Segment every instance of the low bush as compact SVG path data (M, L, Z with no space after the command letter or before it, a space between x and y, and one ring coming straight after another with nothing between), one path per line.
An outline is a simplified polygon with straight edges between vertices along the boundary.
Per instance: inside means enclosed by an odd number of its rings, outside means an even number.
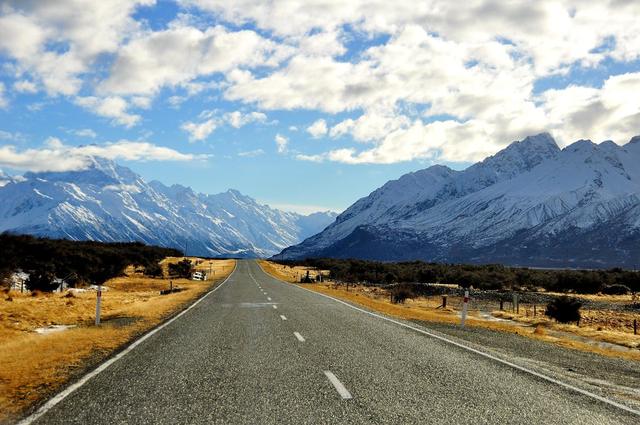
M158 264L160 263L153 262L149 264L144 268L144 275L151 277L163 277L163 272L162 267Z
M563 296L555 299L548 304L546 308L545 315L561 323L579 322L581 316L580 311L582 304L581 302L574 298Z
M391 302L397 304L399 303L402 304L408 299L412 299L417 296L410 285L404 284L399 284L393 286L390 290Z
M183 278L190 279L194 269L191 261L187 259L182 260L177 263L171 263L168 268L170 276L176 278Z
M621 284L614 284L610 285L607 285L602 288L602 293L609 295L624 295L628 294L632 291L631 290L628 286Z

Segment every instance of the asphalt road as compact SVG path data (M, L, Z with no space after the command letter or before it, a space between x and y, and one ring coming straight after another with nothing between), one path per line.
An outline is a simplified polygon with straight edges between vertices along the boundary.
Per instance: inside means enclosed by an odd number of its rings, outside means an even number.
M471 424L491 423L599 424L640 423L640 417L529 374L397 324L367 314L322 296L279 281L265 274L254 261L240 261L228 281L179 318L160 330L70 394L34 422L40 424L74 424L155 423L178 424L331 424L382 423L386 424L433 423Z

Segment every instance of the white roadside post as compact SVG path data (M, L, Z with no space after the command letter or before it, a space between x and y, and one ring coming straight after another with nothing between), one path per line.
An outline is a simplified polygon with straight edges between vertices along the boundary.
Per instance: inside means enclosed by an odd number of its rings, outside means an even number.
M98 285L96 303L96 307L95 324L96 326L100 325L101 304L101 301L102 289L101 285Z
M461 326L464 327L466 319L468 306L469 296L469 291L465 290L463 302L463 308L461 318Z

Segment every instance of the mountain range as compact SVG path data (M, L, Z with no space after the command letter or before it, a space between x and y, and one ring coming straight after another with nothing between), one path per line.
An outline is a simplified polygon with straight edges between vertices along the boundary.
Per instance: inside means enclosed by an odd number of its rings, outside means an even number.
M561 149L549 134L544 133L513 143L496 154L461 171L438 165L405 175L388 183L353 204L322 232L282 251L276 258L285 259L312 257L360 258L382 260L418 260L467 263L501 263L515 265L550 267L590 267L597 268L617 266L636 267L640 262L640 136L636 136L622 147L609 140L598 144L583 139Z
M90 158L92 164L86 169L77 171L28 173L14 178L0 172L0 231L75 240L120 241L140 241L145 243L182 249L189 255L233 257L262 257L269 256L320 231L334 220L336 213L322 212L306 215L283 211L263 205L235 190L213 195L197 193L190 188L178 185L168 187L157 181L148 182L128 168L102 158Z

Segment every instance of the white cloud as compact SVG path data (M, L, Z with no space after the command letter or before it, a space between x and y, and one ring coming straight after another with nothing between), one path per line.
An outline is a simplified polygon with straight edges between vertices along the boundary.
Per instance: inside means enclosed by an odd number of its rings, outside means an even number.
M582 138L590 138L597 142L609 139L623 145L631 136L640 134L640 97L629 95L632 93L640 93L640 72L635 72L609 77L601 89L579 86L570 86L564 89L550 90L543 93L542 97L549 127L563 145Z
M20 150L10 145L0 147L0 166L19 170L40 172L41 171L65 171L86 169L91 163L91 157L100 157L113 160L142 161L190 161L207 159L205 155L184 154L170 148L159 146L146 142L137 142L125 140L97 145L88 145L76 147L66 145L56 138L50 138L45 143L43 147Z
M174 87L188 84L197 77L226 72L239 67L266 66L275 66L288 55L288 50L250 30L231 32L220 26L213 27L203 30L178 23L165 30L141 33L120 49L109 76L99 87L102 92L123 95L132 94L153 95L165 86Z
M142 109L148 109L150 108L152 103L152 99L150 97L144 96L134 96L132 97L131 98L131 103L135 106Z
M15 91L22 93L36 93L37 91L37 86L34 82L27 80L19 80L21 81L16 81L13 86Z
M286 137L279 134L275 135L275 140L277 148L278 153L283 154L287 152L288 150L288 145L289 141Z
M175 95L174 96L170 96L168 99L168 103L169 103L171 107L176 108L180 106L183 102L187 100L187 98L183 96L179 96Z
M493 0L478 0L463 6L446 0L434 0L419 2L390 2L383 0L355 0L344 2L282 0L275 2L266 2L259 0L239 0L231 2L223 0L183 0L188 4L193 4L210 11L232 22L253 22L259 27L285 37L299 37L312 32L332 33L347 25L366 34L394 34L406 26L419 25L431 33L441 34L443 38L458 42L473 40L479 43L489 42L498 38L507 39L516 47L520 55L531 58L539 73L552 72L574 62L589 64L596 63L608 55L629 61L640 57L640 24L636 18L640 12L640 3L631 1L608 0L563 1L549 0L512 2L507 4ZM598 48L603 46L608 37L614 37L616 42L602 53Z
M241 152L238 153L238 156L243 157L255 157L263 155L265 153L263 149L258 149L254 150Z
M190 134L189 138L191 142L197 141L201 141L207 138L216 128L216 122L214 119L210 119L201 123L189 122L184 123L181 127L182 129Z
M97 135L92 129L84 128L86 129L76 129L70 130L67 132L76 136L94 139L98 136Z
M124 98L116 96L111 96L103 98L99 98L94 96L88 96L86 97L77 97L75 100L76 104L85 108L100 116L111 118L113 123L122 125L128 128L133 126L139 122L141 118L139 115L127 113L128 103Z
M314 138L319 138L326 135L328 131L327 124L324 119L318 119L311 125L305 130Z
M217 26L210 26L211 17L183 14L159 30L133 18L136 8L153 0L95 2L91 0L28 1L6 0L0 7L0 55L9 59L6 65L14 91L28 93L41 89L52 95L70 95L78 105L128 128L142 121L131 108L152 108L154 96L165 88L178 88L167 101L175 108L187 98L199 94L243 103L236 111L217 111L181 126L193 140L204 140L220 125L239 128L250 123L266 123L266 114L249 110L307 110L335 114L348 112L350 116L328 129L325 117L307 128L314 137L331 136L338 142L361 142L317 155L297 155L300 160L389 163L424 157L455 161L475 160L524 135L547 130L566 142L582 137L624 139L637 131L639 105L631 93L638 92L637 73L609 77L603 87L571 86L534 94L534 88L541 78L571 75L571 69L612 69L606 59L629 63L640 58L640 2L618 0L509 2L478 0L462 6L450 1L394 2L379 0L328 1L322 0L265 2L258 0L180 0L179 7L194 6L183 11L212 13ZM0 85L0 107L7 108L9 103L4 85ZM286 141L280 143L283 153L287 148L287 138L277 135Z
M4 95L5 91L5 87L3 83L1 81L0 84L0 109L4 109L8 107L8 101L5 97Z
M261 112L257 112L255 111L245 114L239 111L233 111L235 112L224 113L224 120L230 125L235 128L240 128L248 124L253 122L264 123L267 121L267 115Z
M20 72L27 72L42 83L46 91L52 95L75 95L82 86L81 74L89 72L99 54L116 52L122 40L139 28L138 24L130 15L140 4L152 5L156 0L119 0L99 2L86 0L32 1L6 0L0 10L0 52L4 52L16 62Z
M22 142L26 141L26 138L24 134L17 132L9 132L1 130L0 131L0 140L6 140L13 141Z

